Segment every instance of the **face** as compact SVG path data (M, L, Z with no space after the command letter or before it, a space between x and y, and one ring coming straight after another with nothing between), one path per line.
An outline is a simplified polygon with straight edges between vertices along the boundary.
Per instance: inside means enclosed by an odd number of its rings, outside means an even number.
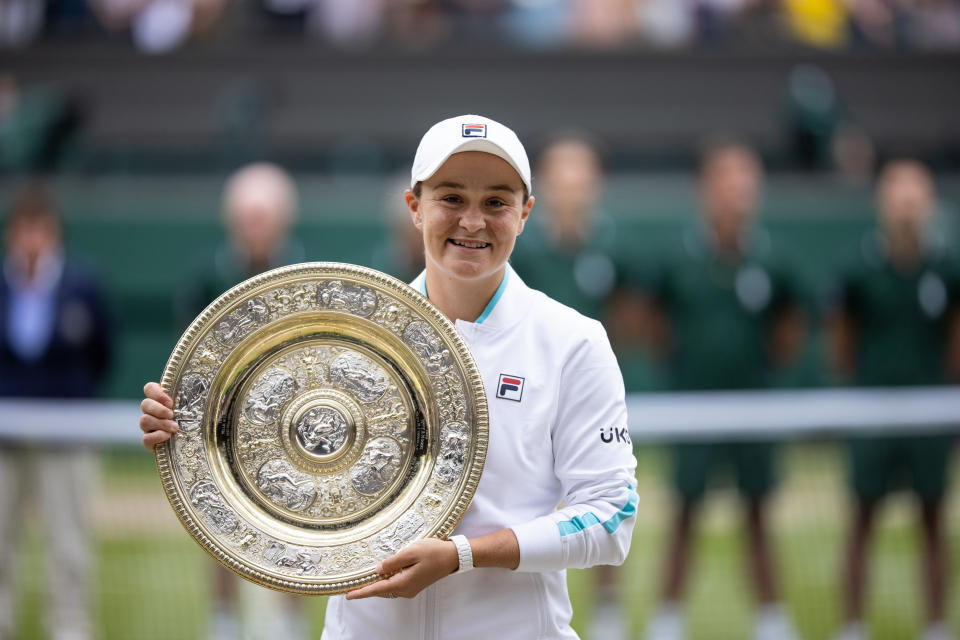
M541 157L539 178L543 196L552 212L562 208L568 209L580 215L588 214L595 206L599 198L602 179L599 159L595 151L586 143L576 140L567 140L556 143L548 148Z
M884 172L878 186L877 196L881 227L889 237L904 236L915 239L920 237L932 214L934 194L932 181L928 172L918 163L901 162L890 166Z
M723 240L736 240L741 232L751 221L756 211L759 201L761 173L758 161L749 150L737 147L716 151L713 157L709 158L701 176L701 195L703 203L703 210L707 221L714 233Z
M11 255L15 256L25 264L34 264L43 256L52 254L59 248L60 238L60 232L58 224L51 218L39 217L40 218L21 220L16 222L7 230L6 237L7 248Z
M532 197L523 202L523 183L518 173L504 160L489 153L470 151L452 155L432 177L422 183L422 190L419 199L408 189L405 198L414 223L422 233L428 270L436 270L450 278L467 281L491 278L501 273L524 226L534 201Z
M236 200L231 206L227 218L230 233L234 241L254 263L267 263L278 248L285 242L289 229L290 217L281 203L266 197L259 197L251 193Z

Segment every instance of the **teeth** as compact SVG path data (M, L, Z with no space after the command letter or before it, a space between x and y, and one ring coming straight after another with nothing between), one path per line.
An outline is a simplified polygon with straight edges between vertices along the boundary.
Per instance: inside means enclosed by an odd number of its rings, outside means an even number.
M453 243L463 247L472 248L482 248L488 245L486 243L482 243L478 242L476 243L452 240Z

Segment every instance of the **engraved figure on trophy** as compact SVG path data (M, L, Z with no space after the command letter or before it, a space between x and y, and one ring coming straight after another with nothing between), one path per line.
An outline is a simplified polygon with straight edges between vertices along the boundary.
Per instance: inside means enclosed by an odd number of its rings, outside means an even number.
M460 477L463 470L465 453L469 438L466 428L461 423L448 423L441 431L440 438L441 446L436 469L438 481L449 484Z
M377 536L370 543L374 553L380 557L385 557L395 554L409 541L419 534L425 526L425 522L422 516L413 510L403 515L394 525Z
M286 289L279 289L274 292L274 297L277 302L283 311L298 310L302 310L308 308L309 304L312 299L311 292L306 286L302 286L296 290Z
M364 495L371 495L379 493L394 479L399 469L399 463L401 451L398 443L390 438L380 437L368 442L361 457L355 466L351 474L351 483L357 492Z
M261 467L257 476L257 484L267 497L276 503L293 511L300 511L305 509L313 503L316 497L316 491L312 481L307 475L297 472L285 460L275 459L267 462Z
M195 508L201 513L208 524L217 532L221 534L229 534L238 527L238 521L234 512L227 507L214 483L207 481L203 481L194 485L190 491L190 499Z
M238 342L256 328L266 323L269 318L269 307L261 298L252 298L244 303L241 307L221 320L214 329L214 335L223 344L229 346Z
M293 396L297 388L297 383L291 374L282 368L271 368L264 372L258 381L251 388L244 407L244 414L252 423L263 426L270 424L276 421L284 404Z
M362 317L366 317L372 314L376 307L377 301L376 294L365 286L344 284L341 280L332 280L318 288L317 299L320 305L328 308L343 309Z
M426 322L416 321L409 324L403 332L403 339L425 362L425 368L429 374L434 375L441 373L451 365L451 353L445 346L439 336Z
M209 386L207 379L198 374L186 374L181 381L177 401L175 416L182 429L187 430L198 427L203 415L203 406Z
M274 541L269 544L263 554L264 559L272 563L279 568L292 569L299 575L317 575L319 571L319 566L322 560L322 554L318 552L312 552L301 549L289 549L282 543Z
M326 455L334 453L341 448L347 439L347 422L340 412L330 407L320 406L309 409L299 420L296 428L297 438L301 446L310 453L317 455Z
M388 378L386 372L376 364L359 354L349 352L340 355L330 364L330 376L332 381L339 386L353 393L363 402L371 402L381 399L388 387Z

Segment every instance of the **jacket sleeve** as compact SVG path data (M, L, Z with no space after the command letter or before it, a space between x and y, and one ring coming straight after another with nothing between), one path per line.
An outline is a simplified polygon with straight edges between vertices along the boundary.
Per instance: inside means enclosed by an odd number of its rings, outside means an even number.
M511 527L518 539L520 550L519 571L544 572L572 568L584 568L601 564L622 564L629 550L638 501L635 476L636 463L629 434L622 376L604 330L599 323L592 322L589 334L566 360L561 372L556 418L551 430L555 473L562 486L563 506L553 513Z

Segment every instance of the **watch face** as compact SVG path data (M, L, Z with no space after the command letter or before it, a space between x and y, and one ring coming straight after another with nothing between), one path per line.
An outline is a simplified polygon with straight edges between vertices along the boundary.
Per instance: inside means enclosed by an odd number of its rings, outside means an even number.
M477 366L457 331L428 301L401 282L371 269L335 263L307 263L273 270L239 284L212 303L180 338L163 373L162 387L173 397L180 432L155 452L163 486L178 517L197 542L222 563L249 580L278 589L304 593L340 593L376 579L376 564L417 538L448 536L462 517L475 491L485 459L488 435L486 397Z

